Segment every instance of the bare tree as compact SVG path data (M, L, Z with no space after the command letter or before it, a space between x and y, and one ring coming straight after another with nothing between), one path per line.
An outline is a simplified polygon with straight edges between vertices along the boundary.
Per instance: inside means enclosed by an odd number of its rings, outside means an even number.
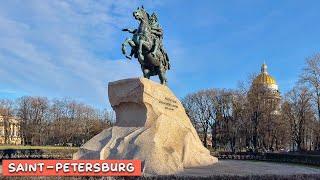
M225 148L230 147L235 152L235 146L237 129L236 128L237 124L233 115L233 102L234 92L230 90L218 89L209 89L190 94L182 101L188 115L195 126L195 127L202 138L203 143L206 147L208 146L207 142L209 139L208 135L211 134L211 143L213 148Z
M291 91L287 93L285 98L285 102L283 105L283 110L282 110L284 118L288 121L289 121L291 133L292 141L292 146L293 150L297 149L298 151L305 150L306 150L306 147L304 146L306 133L310 129L307 129L309 123L311 123L314 118L314 112L312 108L311 99L312 99L312 95L308 90L307 88L303 87L296 87L291 90Z
M48 114L49 102L47 98L43 97L23 97L17 100L18 107L17 110L17 114L21 121L21 132L22 140L23 144L44 145L46 141L45 142L45 137L44 135L47 130L47 124L46 120L48 119Z
M236 146L239 152L240 151L246 147L246 139L249 120L248 122L248 109L246 108L248 105L246 94L240 91L234 91L232 94L232 120L229 126L229 131L230 147L232 152L236 152Z
M210 97L210 93L214 93L211 91L205 90L203 91L199 91L199 92L187 95L182 101L188 115L197 128L199 133L203 137L202 140L205 147L208 147L208 134L214 120L212 117L213 104L212 100Z
M104 129L111 126L114 119L114 113L106 110L104 111L100 111L90 106L66 98L60 99L55 99L50 102L47 98L39 97L23 97L16 100L17 108L17 115L21 120L21 135L23 144L38 145L63 145L72 144L78 146L85 142Z
M234 149L233 137L231 132L233 123L232 112L233 114L232 104L233 92L228 90L223 90L225 89L220 90L216 89L209 92L212 104L213 104L210 111L212 120L209 122L211 130L212 138L212 144L216 147L218 143L222 145L225 148L228 143L230 145L232 150ZM219 137L218 139L216 138Z
M6 99L2 99L4 100L0 100L0 115L4 116L3 117L3 125L2 123L4 130L3 134L4 136L4 142L7 144L9 144L10 128L9 124L9 120L14 114L14 106L13 101Z
M313 96L312 96L315 103L314 103L316 107L317 111L317 121L314 122L314 126L312 127L317 127L320 122L320 53L316 53L316 54L306 59L306 65L300 77L300 82L303 83L309 87ZM314 132L313 136L315 145L315 149L320 149L320 134L316 128L313 132Z
M302 82L309 86L313 94L313 97L316 103L317 107L318 120L319 118L320 120L320 53L318 53L313 56L306 59L306 66L303 70L303 72L300 76L300 82Z

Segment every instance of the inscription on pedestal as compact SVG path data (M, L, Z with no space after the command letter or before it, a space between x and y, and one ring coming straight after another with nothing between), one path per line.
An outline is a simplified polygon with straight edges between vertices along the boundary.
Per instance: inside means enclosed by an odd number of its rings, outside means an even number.
M178 108L177 103L177 101L173 99L166 97L162 100L159 100L159 103L165 106L165 109L173 111L174 110Z

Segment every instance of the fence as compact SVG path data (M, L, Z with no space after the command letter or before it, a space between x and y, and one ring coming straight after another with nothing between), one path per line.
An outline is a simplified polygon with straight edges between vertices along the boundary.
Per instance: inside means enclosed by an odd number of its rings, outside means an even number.
M33 149L6 149L4 150L0 150L0 157L1 161L3 159L72 159L72 154L75 152L72 150L53 150Z
M278 162L295 163L311 165L320 166L320 155L301 154L281 153L248 153L244 152L236 153L224 152L220 152L214 155L219 159L223 159L244 160L252 160L267 161Z

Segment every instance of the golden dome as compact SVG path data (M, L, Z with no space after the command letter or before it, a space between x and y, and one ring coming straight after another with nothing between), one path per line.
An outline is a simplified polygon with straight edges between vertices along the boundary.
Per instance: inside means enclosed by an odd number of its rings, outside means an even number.
M261 73L263 74L258 75L254 80L253 83L256 84L261 84L272 85L276 85L276 83L275 79L271 76L267 74Z
M265 64L263 64L261 68L261 73L254 79L253 84L256 85L265 85L273 89L278 89L278 87L274 78L268 74L267 69L267 65Z

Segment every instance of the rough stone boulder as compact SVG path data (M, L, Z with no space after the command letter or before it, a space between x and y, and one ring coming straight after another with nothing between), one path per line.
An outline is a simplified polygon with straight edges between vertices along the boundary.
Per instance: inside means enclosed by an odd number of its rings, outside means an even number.
M116 122L114 126L101 132L82 146L78 152L74 154L74 159L138 159L142 161L143 173L148 174L162 175L173 174L183 171L184 168L209 165L218 162L217 158L211 156L208 150L203 146L182 105L168 87L154 82L144 78L136 78L134 79L126 79L109 83L108 92L110 102L116 113Z

